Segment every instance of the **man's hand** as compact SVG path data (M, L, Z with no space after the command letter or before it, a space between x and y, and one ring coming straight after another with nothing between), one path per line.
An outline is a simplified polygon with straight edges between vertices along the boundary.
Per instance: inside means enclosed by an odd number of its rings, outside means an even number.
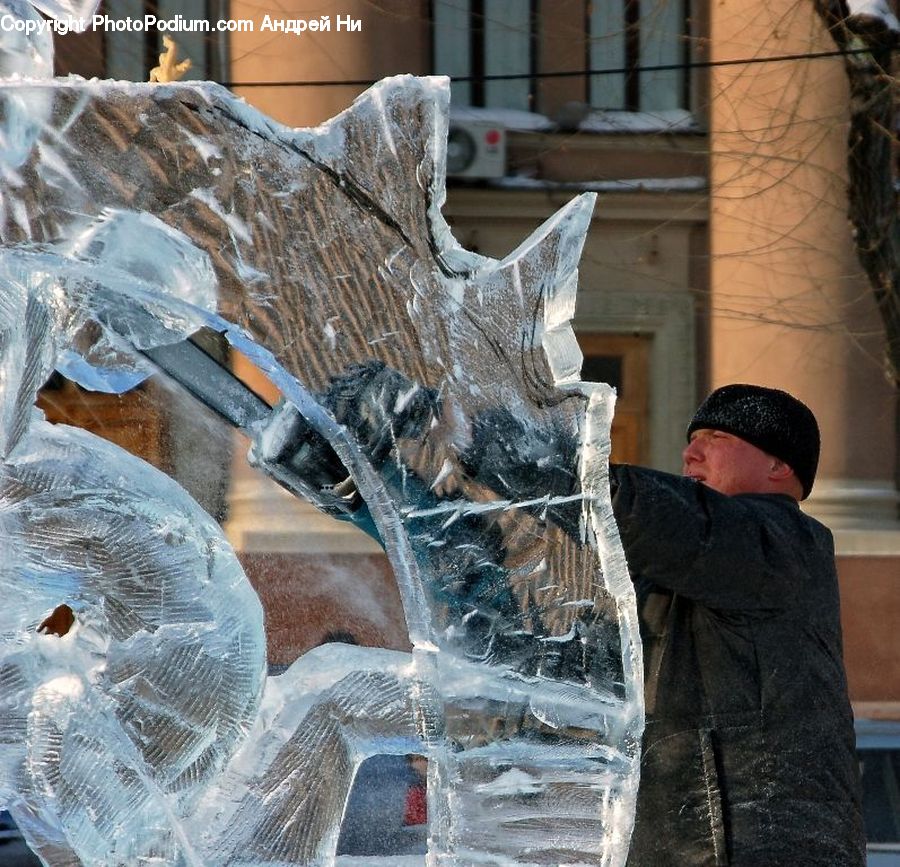
M398 439L420 437L427 431L433 419L441 413L436 390L420 386L398 371L389 368L380 361L371 360L363 364L351 364L344 373L333 380L323 398L323 403L331 410L337 421L351 430L366 455L376 467L383 463Z

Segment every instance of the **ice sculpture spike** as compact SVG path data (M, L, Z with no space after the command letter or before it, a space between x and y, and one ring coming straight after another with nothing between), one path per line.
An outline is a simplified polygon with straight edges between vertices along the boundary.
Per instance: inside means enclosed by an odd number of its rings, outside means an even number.
M362 758L386 735L417 735L429 757L430 864L625 863L637 778L637 754L642 722L636 614L611 515L605 471L613 397L610 388L577 383L580 357L571 327L578 265L594 197L577 197L501 262L462 250L442 217L448 90L445 80L402 76L376 84L338 117L314 130L287 130L214 85L136 85L72 80L5 84L0 92L5 107L37 106L40 129L18 142L26 157L1 181L4 282L48 312L54 365L91 387L125 390L149 373L141 349L180 341L201 325L220 331L279 387L287 403L251 431L259 456L308 427L329 444L356 486L394 567L414 648L411 656L354 648L304 656L268 686L248 735L208 766L220 774L179 776L180 791L159 787L168 813L147 813L141 852L165 852L206 865L330 864L349 784ZM104 691L49 692L36 673L31 701L46 706L55 739L72 732L63 757L43 748L26 771L9 771L8 797L58 777L62 759L134 774L135 748L152 782L166 756L139 748L132 708L115 704ZM90 863L112 863L117 828L90 821L97 789L46 787L41 818L24 816L51 864L54 845ZM74 717L81 707L107 720L122 756L79 750ZM4 435L17 437L15 394L3 392ZM19 351L26 334L13 325L7 351ZM199 829L186 848L178 834L186 827ZM305 472L298 440L293 472ZM185 723L176 707L171 725Z

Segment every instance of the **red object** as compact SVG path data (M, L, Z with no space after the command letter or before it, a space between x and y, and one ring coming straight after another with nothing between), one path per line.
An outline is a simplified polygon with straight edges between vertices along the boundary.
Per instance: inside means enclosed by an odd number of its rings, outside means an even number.
M410 787L407 792L404 812L403 825L408 826L425 824L427 821L427 809L426 790L424 785L418 784Z
M496 129L492 129L487 131L485 135L485 140L488 145L495 145L499 144L501 137L500 131Z

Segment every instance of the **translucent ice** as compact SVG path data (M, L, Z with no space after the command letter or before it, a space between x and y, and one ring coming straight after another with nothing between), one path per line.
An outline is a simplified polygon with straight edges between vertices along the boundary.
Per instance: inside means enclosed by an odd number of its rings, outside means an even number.
M82 19L89 18L99 6L99 0L51 0L32 0L33 5L49 16L60 19Z
M35 420L0 469L1 530L5 555L0 575L5 598L17 600L0 614L3 733L1 792L35 847L53 864L47 853L70 848L87 864L151 863L153 856L175 864L189 847L178 819L218 774L256 716L265 664L261 609L234 556L214 522L170 479L118 448L84 432ZM35 627L62 597L77 611L77 626L62 639L36 634Z
M142 86L72 80L5 84L0 101L39 107L40 131L16 172L29 186L3 182L1 286L17 306L5 311L0 395L10 507L0 527L16 556L3 573L28 604L3 631L2 661L16 687L4 709L3 793L49 863L132 864L275 865L331 862L350 785L362 759L415 736L429 759L429 864L624 863L632 820L642 713L636 613L609 503L606 474L612 390L577 382L580 357L571 329L578 260L594 200L576 198L501 262L461 250L441 217L448 96L444 80L401 77L376 85L343 114L316 130L287 130L213 85ZM26 412L37 386L55 365L92 387L128 389L151 369L141 350L177 343L201 325L219 332L277 385L285 400L267 420L252 424L253 461L328 510L345 510L383 540L398 583L414 649L411 655L360 648L312 651L260 691L263 635L255 598L220 533L186 496L137 460L71 431L55 431ZM33 627L61 594L78 604L77 630L60 640L34 635Z

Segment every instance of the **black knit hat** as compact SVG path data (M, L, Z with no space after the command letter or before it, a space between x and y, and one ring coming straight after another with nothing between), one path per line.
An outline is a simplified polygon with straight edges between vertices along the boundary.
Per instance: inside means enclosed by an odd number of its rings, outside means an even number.
M698 409L687 430L688 441L693 431L700 429L718 430L733 434L786 463L794 472L803 486L803 499L809 496L814 482L820 451L820 433L815 417L810 409L800 401L784 391L747 384L731 384L713 391Z

